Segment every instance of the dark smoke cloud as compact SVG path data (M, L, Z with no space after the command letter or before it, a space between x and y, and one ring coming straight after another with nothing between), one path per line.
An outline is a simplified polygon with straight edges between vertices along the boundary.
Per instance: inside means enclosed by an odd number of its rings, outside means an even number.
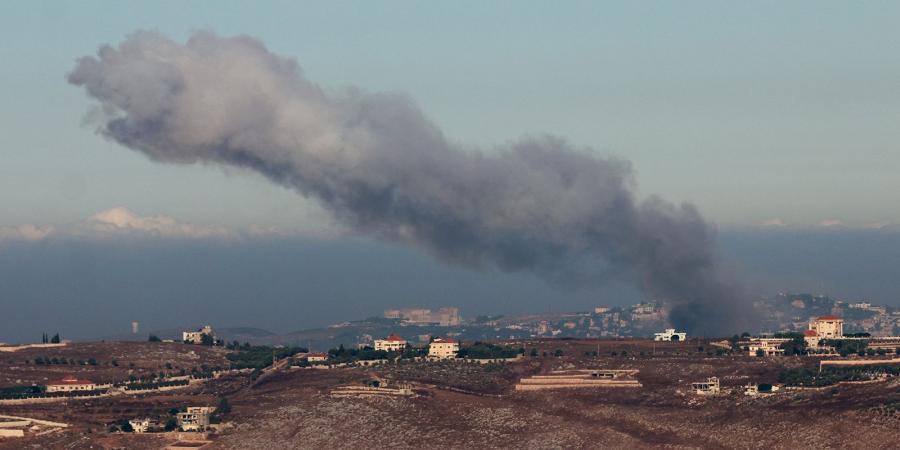
M195 33L184 46L155 33L137 32L116 47L102 46L96 57L82 57L67 78L100 103L100 133L157 161L178 164L207 163L249 168L320 203L350 229L362 235L414 246L443 260L470 268L532 271L547 278L572 284L614 277L629 279L654 298L665 299L672 307L672 323L696 333L733 333L741 323L747 309L735 287L720 273L713 230L691 205L673 205L655 197L637 202L633 193L633 173L627 161L598 157L557 137L528 137L485 152L449 141L409 98L398 94L364 93L354 88L332 93L307 80L294 60L271 54L261 42L247 37L221 38L210 32Z

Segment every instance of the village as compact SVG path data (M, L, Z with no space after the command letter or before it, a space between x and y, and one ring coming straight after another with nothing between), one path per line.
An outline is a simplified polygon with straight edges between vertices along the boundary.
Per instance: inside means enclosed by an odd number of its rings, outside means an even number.
M448 392L468 398L494 398L517 403L546 391L592 398L599 389L619 404L628 404L628 398L647 398L672 406L666 395L682 399L684 407L695 407L719 398L714 403L746 404L741 398L766 398L773 404L796 401L798 395L815 395L825 389L833 393L857 386L883 390L886 397L868 397L867 404L894 417L898 400L888 395L898 383L900 371L900 337L845 334L843 318L831 314L810 318L805 331L752 336L747 333L720 340L693 337L672 327L656 332L653 338L583 339L537 337L488 341L463 341L451 336L429 336L425 343L413 343L400 334L405 326L368 344L317 351L302 347L258 346L220 340L211 326L183 331L181 341L151 337L147 343L78 344L66 341L0 347L0 358L5 366L0 394L0 424L0 446L16 440L42 442L79 430L104 433L114 441L145 434L162 447L203 446L230 439L254 405L248 402L262 386L291 385L309 380L311 389L334 401L436 400ZM116 355L102 361L100 355L84 360L88 348ZM129 361L131 355L146 354L142 360ZM88 405L85 415L76 404ZM79 359L64 356L77 351ZM112 405L129 404L126 410Z

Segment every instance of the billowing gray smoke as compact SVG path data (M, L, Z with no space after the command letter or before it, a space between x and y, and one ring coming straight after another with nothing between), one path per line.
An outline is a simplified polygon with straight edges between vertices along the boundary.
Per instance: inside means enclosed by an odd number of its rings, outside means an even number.
M101 103L101 134L161 162L188 164L202 162L249 168L320 203L350 229L362 235L410 245L449 262L477 269L526 270L568 284L596 282L613 276L633 282L649 295L670 302L672 323L697 334L734 333L745 315L745 307L734 286L719 274L713 231L691 205L675 206L655 197L639 202L634 199L632 170L626 161L599 157L555 137L524 138L484 153L450 141L406 96L349 90L329 92L305 79L295 61L270 53L259 41L246 37L222 38L208 32L195 33L184 46L151 32L136 32L116 48L103 46L96 57L82 57L67 78Z

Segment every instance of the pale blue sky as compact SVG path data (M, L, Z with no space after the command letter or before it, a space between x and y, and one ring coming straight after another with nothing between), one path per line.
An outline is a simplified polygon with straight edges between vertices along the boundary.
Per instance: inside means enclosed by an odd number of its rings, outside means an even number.
M892 2L430 2L180 2L4 1L0 13L0 225L70 223L115 206L125 206L143 214L167 214L191 222L244 226L252 224L290 227L322 222L321 213L293 194L252 175L205 167L177 167L151 163L140 155L104 141L79 123L90 103L83 93L63 80L77 57L94 53L101 43L118 43L133 29L155 29L181 41L194 29L212 29L223 35L246 34L259 38L275 52L297 58L309 78L327 87L356 86L409 93L451 138L485 147L529 133L551 132L633 161L641 193L694 202L711 220L724 225L749 225L777 217L791 224L812 224L831 217L855 226L884 221L900 222L897 194L900 188L900 3Z

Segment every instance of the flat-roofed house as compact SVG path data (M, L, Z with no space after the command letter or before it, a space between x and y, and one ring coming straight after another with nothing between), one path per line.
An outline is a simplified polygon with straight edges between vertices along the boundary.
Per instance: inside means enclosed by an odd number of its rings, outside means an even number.
M674 329L667 329L663 332L655 333L654 336L654 341L672 341L676 342L680 341L682 342L686 340L687 336L686 332L678 332Z
M128 421L135 433L144 433L149 431L152 425L151 419L147 418L142 419L133 419Z
M843 326L844 322L842 318L832 315L824 315L816 318L809 323L809 329L817 332L819 337L825 339L843 338Z
M214 407L187 407L185 412L182 412L177 415L178 426L184 431L205 431L208 427L210 423L210 416L215 409Z
M429 350L428 357L443 359L456 358L460 348L459 342L451 338L435 338L429 345Z

